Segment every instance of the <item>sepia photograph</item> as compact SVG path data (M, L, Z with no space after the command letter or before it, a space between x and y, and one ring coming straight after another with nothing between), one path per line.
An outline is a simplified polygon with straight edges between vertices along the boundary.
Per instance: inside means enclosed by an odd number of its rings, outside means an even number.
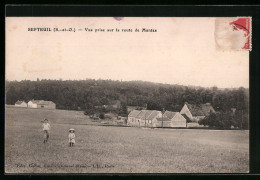
M251 51L252 26L251 17L6 17L5 22L6 51L5 64L5 174L49 174L68 173L72 174L113 173L249 173L249 55Z

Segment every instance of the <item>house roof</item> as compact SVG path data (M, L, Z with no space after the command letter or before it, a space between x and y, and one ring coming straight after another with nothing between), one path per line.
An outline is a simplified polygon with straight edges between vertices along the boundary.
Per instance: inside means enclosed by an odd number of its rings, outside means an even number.
M25 101L19 101L19 100L14 104L19 104L19 105L23 103Z
M148 117L152 112L152 110L141 110L141 111L137 116L136 118L141 119L147 119Z
M149 116L148 115L147 120L153 120L160 112L161 111L157 111L153 110Z
M130 112L128 116L133 117L135 117L142 111L138 110L134 110Z
M210 103L202 104L191 104L185 103L193 116L208 116L210 113L211 112L215 113L215 111L213 107L212 107Z
M164 118L157 118L158 121L170 121L172 120L167 117L162 117Z
M51 101L37 100L31 100L32 103L40 105L46 105L54 103Z
M162 115L166 118L172 119L178 112L165 111L164 115Z
M141 110L141 111L136 117L136 118L141 119L151 120L155 118L160 112L161 111L151 110Z

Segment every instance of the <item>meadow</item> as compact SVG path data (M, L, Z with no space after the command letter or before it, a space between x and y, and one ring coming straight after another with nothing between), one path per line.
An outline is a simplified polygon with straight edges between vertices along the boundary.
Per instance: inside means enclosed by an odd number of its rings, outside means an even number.
M5 112L5 172L8 173L245 173L249 171L249 131L245 130L216 130L194 129L154 129L131 127L99 126L92 121L80 111L52 110L31 109L23 108L6 107ZM51 125L50 138L46 145L43 143L42 120L48 118ZM74 147L69 147L68 142L68 129L73 127L76 131L76 143Z

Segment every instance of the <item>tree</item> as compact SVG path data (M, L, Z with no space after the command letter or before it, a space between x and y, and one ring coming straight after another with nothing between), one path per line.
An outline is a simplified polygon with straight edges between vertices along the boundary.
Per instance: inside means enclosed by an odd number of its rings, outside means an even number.
M93 118L94 114L95 114L95 110L93 105L89 103L87 105L86 103L85 110L84 114L87 115L91 118Z
M15 104L16 101L20 99L17 97L17 92L15 87L13 86L12 85L6 93L6 104Z
M233 116L233 123L234 127L241 129L248 129L249 127L249 117L248 113L247 113L242 110L236 110L236 111Z
M203 119L199 120L198 124L199 123L201 125L207 126L220 129L230 129L232 125L232 118L230 113L223 112L219 112L217 113L210 113L210 115Z
M125 116L127 116L127 107L126 103L122 103L118 113L118 115Z
M108 80L95 80L91 79L75 81L51 80L41 80L37 81L6 81L6 104L13 104L18 100L23 100L28 101L32 99L40 99L53 101L58 109L86 110L86 112L91 114L97 110L90 106L112 105L115 101L119 101L123 104L135 106L141 106L147 103L147 109L154 110L161 110L163 107L168 110L179 112L183 106L184 102L192 104L211 103L216 111L228 113L231 108L236 108L239 112L241 117L233 120L235 121L239 120L239 124L238 128L245 128L248 122L249 106L249 89L242 88L232 89L218 89L217 87L209 88L195 87L176 85L163 84L139 81L124 82ZM122 107L118 113L125 114L125 108L122 104ZM99 112L104 112L104 109L100 109ZM117 110L109 109L114 112Z
M152 99L148 101L147 105L147 109L152 110L161 110L162 109L162 105L158 102L161 102L158 100L154 100Z

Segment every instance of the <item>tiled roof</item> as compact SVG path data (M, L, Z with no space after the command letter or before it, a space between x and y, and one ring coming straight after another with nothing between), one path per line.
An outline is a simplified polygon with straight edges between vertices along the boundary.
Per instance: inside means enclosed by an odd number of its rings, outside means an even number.
M19 105L23 103L25 101L19 101L19 100L14 104L19 104Z
M160 112L161 111L151 110L134 110L130 112L129 115L130 117L134 117L138 119L151 120L155 118Z
M137 116L136 118L141 119L151 120L155 118L160 112L161 111L151 110L141 110L141 111Z
M167 117L162 117L164 118L157 118L158 121L170 121L172 120Z
M141 111L137 116L136 118L141 119L147 119L148 117L152 112L152 110L141 110Z
M185 103L193 116L208 116L210 113L211 112L215 113L215 111L213 107L212 107L210 103L202 104L191 104Z
M142 111L138 110L134 110L130 112L128 116L131 117L135 117Z
M165 112L163 116L163 117L171 119L175 116L177 112L165 111Z
M152 112L148 117L147 119L150 120L152 120L160 113L162 112L158 111L154 111L156 110L152 111Z
M42 105L46 105L54 103L51 101L37 100L31 100L34 104Z

